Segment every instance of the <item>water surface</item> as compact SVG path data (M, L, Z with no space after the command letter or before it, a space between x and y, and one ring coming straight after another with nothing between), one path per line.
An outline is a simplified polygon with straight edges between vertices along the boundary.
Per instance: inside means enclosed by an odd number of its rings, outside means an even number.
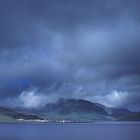
M0 140L140 140L140 123L136 122L137 123L131 122L127 123L129 122L122 123L118 122L120 123L101 123L81 124L39 124L13 123L1 123L0 126Z

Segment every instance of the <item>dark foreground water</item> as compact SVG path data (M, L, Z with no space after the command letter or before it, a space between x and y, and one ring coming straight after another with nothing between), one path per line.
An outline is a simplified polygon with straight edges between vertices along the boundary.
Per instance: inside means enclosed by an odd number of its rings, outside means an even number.
M140 123L136 123L130 122L128 123L106 123L78 124L29 124L9 123L4 123L0 124L0 140L140 140Z

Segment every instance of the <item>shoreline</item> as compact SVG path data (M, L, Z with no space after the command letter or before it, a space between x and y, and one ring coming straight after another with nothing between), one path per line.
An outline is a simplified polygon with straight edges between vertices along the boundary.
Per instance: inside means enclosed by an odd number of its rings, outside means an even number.
M100 125L105 124L117 124L115 125L120 124L140 124L140 121L102 121L88 122L56 122L52 121L51 123L51 121L47 122L46 120L46 122L36 121L0 121L0 124L96 124Z

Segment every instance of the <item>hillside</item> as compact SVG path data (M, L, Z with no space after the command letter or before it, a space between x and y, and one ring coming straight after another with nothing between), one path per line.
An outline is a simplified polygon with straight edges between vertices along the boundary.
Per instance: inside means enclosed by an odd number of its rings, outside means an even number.
M128 110L124 108L110 108L98 103L93 103L89 101L81 99L60 99L55 103L51 103L47 104L43 107L38 109L32 109L18 108L12 109L1 107L0 108L0 121L22 121L20 120L29 121L36 121L41 120L49 122L63 122L61 121L68 122L87 122L106 121L140 121L140 113L138 112L131 112Z

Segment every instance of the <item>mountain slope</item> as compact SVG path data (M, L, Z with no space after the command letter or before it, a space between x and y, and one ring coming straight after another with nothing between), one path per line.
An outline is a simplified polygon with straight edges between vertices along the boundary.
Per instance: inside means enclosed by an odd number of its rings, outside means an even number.
M135 113L136 112L131 112L128 110L124 108L109 108L101 104L97 103L93 103L89 101L80 99L61 99L56 102L57 103L52 103L46 104L43 108L35 109L24 109L26 108L11 109L0 107L0 121L17 121L22 119L23 120L45 120L51 122L61 122L63 119L63 121L78 122L86 122L105 121L140 121L140 114L139 112Z
M117 120L121 121L124 118L128 116L133 114L133 113L126 109L120 108L109 108L104 106L104 105L96 103L93 103L89 101L80 99L76 100L77 99L60 99L58 102L50 104L45 104L47 105L43 108L37 111L36 113L38 113L44 116L44 118L55 120L58 119L67 119L69 120L90 122L97 121L113 121Z
M21 119L26 120L41 120L42 118L37 115L36 114L23 112L17 111L13 109L6 108L2 107L0 107L0 121L13 121Z
M101 121L102 120L108 120L112 119L107 116L107 113L104 108L100 107L93 103L88 101L79 99L80 100L70 99L60 99L58 102L50 104L48 104L43 108L36 112L37 113L44 116L44 118L50 119L53 120L69 120L74 121L89 122L97 120Z
M94 112L102 114L107 114L107 113L104 108L101 107L96 105L96 104L93 103L86 100L80 100L82 99L77 100L73 99L60 99L57 103L49 104L47 104L43 110L44 112L44 110L48 112L52 112L53 111L63 114L67 114L73 112L84 112L89 113Z
M118 120L123 121L140 121L140 112L135 112L128 115L126 115L124 116L119 118Z

